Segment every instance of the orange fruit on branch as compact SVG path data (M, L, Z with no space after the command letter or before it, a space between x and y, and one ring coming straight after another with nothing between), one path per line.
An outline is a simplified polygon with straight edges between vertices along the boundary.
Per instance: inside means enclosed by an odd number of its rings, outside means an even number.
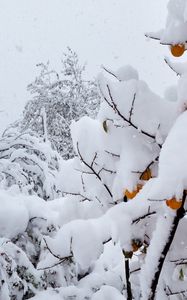
M142 241L139 239L132 239L131 244L133 253L134 252L135 252L139 250L139 249L142 245Z
M172 55L176 57L179 57L183 55L185 50L185 45L183 44L178 44L174 45L171 45L170 47Z
M176 210L180 208L182 204L182 201L177 201L176 198L174 198L166 200L166 205L172 209Z
M148 167L141 175L140 178L142 180L148 181L152 176L151 171Z
M124 196L125 196L129 199L133 199L138 193L142 188L142 185L141 184L137 184L137 185L136 189L132 191L126 190L124 192Z

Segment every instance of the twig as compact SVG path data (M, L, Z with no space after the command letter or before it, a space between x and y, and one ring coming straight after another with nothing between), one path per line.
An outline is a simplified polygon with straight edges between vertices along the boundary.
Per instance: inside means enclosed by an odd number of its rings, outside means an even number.
M147 199L148 201L153 202L162 202L168 200L166 199L149 199L151 198Z
M105 150L106 153L109 154L114 157L119 158L120 158L120 155L118 154L113 153L109 151Z
M47 221L47 219L42 217L35 217L37 216L30 218L29 221L30 222L34 221L32 220L38 219L42 220Z
M104 241L103 240L103 245L107 244L108 242L112 241L112 238L108 238L108 240Z
M69 259L67 258L69 257L65 258L56 263L51 266L49 266L42 268L38 268L36 269L40 271L41 270L47 270L55 267L61 264L67 259Z
M79 193L70 192L66 192L62 191L63 195L64 194L75 196L79 196L83 198L84 200L82 201L86 201L85 200L92 202L90 201L94 201L93 200Z
M107 69L107 68L102 65L101 66L103 69L105 71L109 74L116 78L118 81L122 81L116 76L118 75L116 75L111 71Z
M103 167L103 169L102 167L98 173L99 174L103 171L104 171L111 174L116 174L116 171L110 170Z
M160 38L152 36L148 33L147 34L146 32L145 37L156 40L160 40Z
M83 172L81 175L81 181L84 193L86 192L85 184L84 181L83 176Z
M115 103L112 95L111 92L109 85L107 83L107 87L109 95L111 102L110 104L110 102L103 94L103 96L105 100L112 109L126 122L131 126L137 130L139 132L148 137L152 139L156 142L156 137L153 135L143 130L138 128L138 126L133 123L132 122L132 121L128 119L123 115L121 113L118 108L116 103ZM161 149L162 145L157 143L157 144Z
M80 152L79 146L77 141L77 151L81 160L93 173L103 185L107 191L111 198L113 198L113 196L110 190L106 184L102 182L102 180L99 174L95 171L93 167L86 162L83 158Z
M46 270L54 267L61 264L62 263L67 260L69 260L73 257L72 253L70 256L65 257L61 257L58 255L53 253L49 247L45 238L43 239L46 245L46 247L52 256L53 256L59 260L60 261L54 264L54 265L42 268L36 269L39 270Z
M142 269L140 268L136 268L138 269L133 269L135 270L130 271L130 274L132 274L136 272L138 272Z
M135 224L136 222L136 224L142 220L146 218L156 214L156 213L154 210L153 212L149 212L146 214L140 217L139 217L131 222L133 223L131 224Z
M170 262L177 264L175 265L180 265L187 264L187 258L180 258L182 259L174 260L170 260Z
M91 164L91 167L93 167L93 165L97 157L97 153L98 155L97 151L94 156L93 160Z
M131 107L129 114L129 121L131 124L131 121L133 113L134 108L134 104L136 97L136 93L134 93L134 94Z
M57 254L54 254L49 247L45 238L43 238L44 241L46 245L46 247L51 254L51 255L60 260L64 259L62 258Z
M182 290L184 291L172 292L166 292L166 294L167 296L178 295L182 294L184 296L185 293L187 293L187 290Z

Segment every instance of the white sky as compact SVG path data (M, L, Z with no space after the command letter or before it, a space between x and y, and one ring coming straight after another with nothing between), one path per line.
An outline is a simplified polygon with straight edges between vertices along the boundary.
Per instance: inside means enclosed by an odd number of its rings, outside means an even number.
M163 62L164 56L169 54L168 48L160 45L154 41L147 41L144 36L144 32L157 30L164 26L165 22L167 0L0 0L0 110L4 111L0 116L5 123L18 117L21 112L24 105L29 98L26 89L27 84L34 80L36 73L36 69L35 65L40 62L46 62L48 59L56 69L60 66L60 59L67 46L69 46L78 53L82 63L87 62L87 68L90 76L96 76L100 69L101 63L114 70L125 64L131 64L138 69L141 78L147 81L152 89L162 94L165 87L176 82L176 77Z

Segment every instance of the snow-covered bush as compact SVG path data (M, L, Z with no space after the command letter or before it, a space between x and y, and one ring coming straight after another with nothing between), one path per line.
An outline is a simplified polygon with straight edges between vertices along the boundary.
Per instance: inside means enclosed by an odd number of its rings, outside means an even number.
M36 266L39 260L42 250L45 252L45 248L41 242L45 235L52 236L56 230L57 226L57 218L56 213L48 209L48 202L35 196L20 196L22 195L13 196L10 192L4 191L0 191L0 299L5 300L17 300L28 299L35 295L40 290L44 289L52 284L50 280L46 281L47 275L45 271L36 269Z
M58 195L58 189L56 183L56 178L59 171L59 164L60 158L57 152L51 149L50 143L41 141L35 136L32 134L27 133L11 132L10 130L0 139L0 187L4 189L10 188L24 193L32 194L36 194L46 200L56 198Z
M35 81L28 86L28 91L32 94L32 99L26 104L21 125L22 131L29 128L42 137L44 133L43 115L42 111L44 108L46 115L47 133L53 147L61 154L64 159L72 158L74 155L69 125L70 126L72 120L77 120L84 115L95 116L98 110L100 99L95 80L85 80L85 66L80 65L77 54L68 47L68 51L64 55L62 62L62 68L60 73L50 69L49 63L45 64L39 64L38 66L41 70Z

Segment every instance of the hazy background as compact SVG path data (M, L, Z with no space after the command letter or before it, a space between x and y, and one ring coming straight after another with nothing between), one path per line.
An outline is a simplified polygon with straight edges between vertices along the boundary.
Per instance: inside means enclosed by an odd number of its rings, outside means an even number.
M163 94L165 87L176 82L177 78L165 64L163 61L165 55L170 55L168 47L159 45L157 41L147 41L144 35L145 32L159 29L164 26L165 22L167 1L163 0L0 0L0 106L1 130L9 122L18 118L22 111L24 104L29 99L29 95L26 91L27 84L34 80L36 73L36 69L35 65L40 62L46 62L48 59L54 67L58 69L60 65L60 60L62 56L62 52L69 46L78 53L81 63L87 62L88 77L97 76L101 64L114 70L125 64L131 64L139 70L140 77L149 83L150 87L158 93Z

